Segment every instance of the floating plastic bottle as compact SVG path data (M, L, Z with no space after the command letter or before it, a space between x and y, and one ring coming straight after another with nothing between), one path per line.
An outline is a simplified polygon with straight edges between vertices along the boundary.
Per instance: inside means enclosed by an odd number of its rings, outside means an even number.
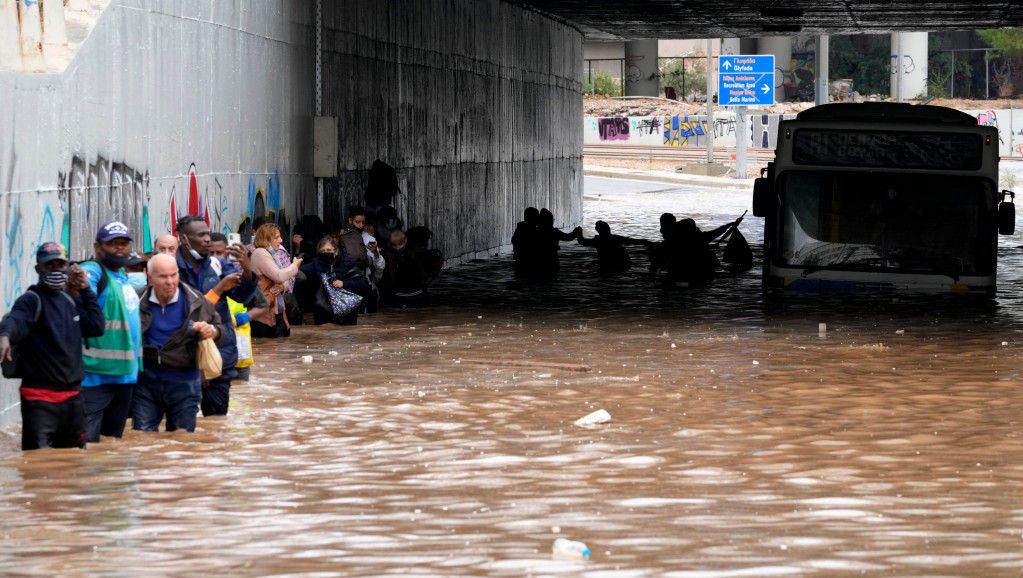
M553 556L557 558L584 560L588 559L590 555L590 551L586 544L582 542L569 540L564 538L559 538L555 540L552 548Z

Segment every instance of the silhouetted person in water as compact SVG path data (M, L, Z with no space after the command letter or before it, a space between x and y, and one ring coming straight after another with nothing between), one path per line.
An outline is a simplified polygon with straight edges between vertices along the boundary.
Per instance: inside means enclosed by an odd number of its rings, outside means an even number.
M659 269L668 270L670 259L670 239L676 225L676 217L671 213L663 213L659 218L660 226L659 231L662 237L662 241L658 242L650 243L649 247L650 265L650 271L655 272Z
M540 215L539 210L534 207L529 207L524 210L523 220L518 223L512 237L513 253L516 273L522 275L528 275L538 249L539 241L539 227Z
M669 260L668 273L670 281L703 282L712 279L720 262L708 245L730 228L737 226L741 221L742 217L708 232L701 231L692 219L683 219L676 223L669 238L666 243L669 248Z
M534 256L530 261L529 276L542 279L556 279L560 267L560 263L558 254L560 242L576 239L581 236L581 227L577 227L570 233L566 233L554 227L554 215L545 208L539 211L539 221L537 229L538 235L538 241Z
M596 247L598 259L598 273L602 275L612 275L626 271L631 268L631 258L625 245L638 245L651 246L651 241L631 238L612 234L609 225L603 221L597 221L594 226L598 234L589 240L579 235L577 241L582 245Z

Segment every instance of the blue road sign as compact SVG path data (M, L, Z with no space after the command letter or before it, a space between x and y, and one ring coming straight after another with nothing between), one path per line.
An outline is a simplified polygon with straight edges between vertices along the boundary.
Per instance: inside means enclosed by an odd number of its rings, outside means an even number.
M721 55L719 59L718 82L718 105L725 106L773 105L775 96L774 82L775 60L774 55Z

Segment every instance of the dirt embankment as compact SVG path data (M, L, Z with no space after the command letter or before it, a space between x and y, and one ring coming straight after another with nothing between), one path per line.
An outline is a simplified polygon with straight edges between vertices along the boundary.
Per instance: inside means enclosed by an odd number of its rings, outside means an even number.
M706 113L706 103L673 102L662 99L639 99L619 100L604 96L584 95L584 117L686 115L697 115ZM1023 108L1023 100L1012 100L1006 99L994 100L935 99L928 104L936 106L943 106L960 110L973 110ZM787 102L765 107L749 108L769 114L795 114L815 105L807 102ZM916 103L920 101L905 101L909 103ZM716 111L722 108L715 106Z

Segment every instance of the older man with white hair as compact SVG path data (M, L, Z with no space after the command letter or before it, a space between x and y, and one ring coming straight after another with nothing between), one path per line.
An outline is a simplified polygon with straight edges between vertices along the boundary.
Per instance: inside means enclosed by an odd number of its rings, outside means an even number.
M154 244L153 254L164 253L174 254L177 250L179 245L178 240L173 234L166 234L158 237Z
M159 252L148 261L149 285L141 295L140 317L143 336L144 371L140 374L135 394L133 429L145 431L158 431L160 422L166 414L166 432L181 429L191 432L195 429L198 407L201 400L201 375L196 363L196 353L199 340L209 338L221 341L226 334L220 318L210 301L189 285L180 283L178 267L175 256Z

